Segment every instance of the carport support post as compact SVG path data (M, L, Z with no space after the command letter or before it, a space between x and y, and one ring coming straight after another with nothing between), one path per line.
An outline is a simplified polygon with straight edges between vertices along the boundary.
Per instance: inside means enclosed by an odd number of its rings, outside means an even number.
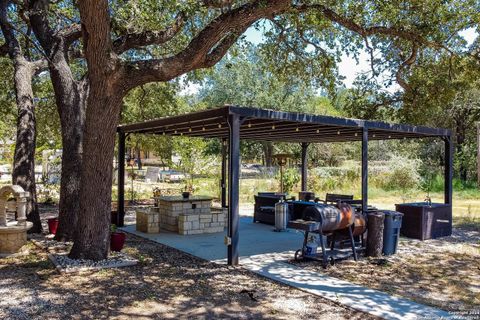
M361 169L362 179L361 185L362 201L362 211L365 216L367 215L368 199L368 129L364 127L362 129L362 161L361 165L362 165Z
M444 163L445 161L444 181L445 185L444 186L444 200L445 204L452 204L452 194L453 190L452 186L453 172L453 145L451 140L451 136L444 137L445 149L444 154L445 158Z
M307 166L308 148L309 144L304 142L300 144L302 148L301 153L301 190L303 191L307 191L307 183L308 171Z
M228 216L227 249L227 261L228 265L238 265L239 261L238 247L239 235L239 178L240 156L239 152L240 138L240 116L236 114L231 114L228 119L229 127L229 159L228 163L229 165L228 184L229 188L228 193Z
M227 141L224 137L221 141L222 147L222 153L221 174L221 205L223 209L227 206L226 199L226 194L227 196L226 189L226 165L227 159L226 161L227 153Z
M118 133L118 177L117 181L118 185L117 196L118 200L117 211L117 218L116 225L120 227L124 227L124 194L125 172L125 133L120 131Z

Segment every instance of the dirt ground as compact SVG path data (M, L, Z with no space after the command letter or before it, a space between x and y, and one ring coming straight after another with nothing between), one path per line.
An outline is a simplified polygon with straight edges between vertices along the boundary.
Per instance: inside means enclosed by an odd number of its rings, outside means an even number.
M30 243L25 246L29 254L21 257L0 259L0 319L106 319L193 319L229 318L239 319L372 319L373 317L290 287L273 282L238 267L228 267L207 262L176 250L132 235L128 235L125 251L139 260L139 264L133 267L119 268L79 274L61 275L55 270L44 252Z
M423 241L405 238L400 239L397 254L383 259L371 259L363 257L357 263L352 260L339 261L334 266L324 270L318 263L310 262L295 263L307 268L371 288L380 290L391 294L408 298L418 302L450 311L468 310L480 312L480 234L477 230L454 228L452 236Z

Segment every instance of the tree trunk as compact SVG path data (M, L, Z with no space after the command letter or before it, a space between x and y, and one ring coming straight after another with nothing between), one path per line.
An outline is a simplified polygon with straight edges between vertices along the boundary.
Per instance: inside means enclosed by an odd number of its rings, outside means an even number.
M61 122L62 138L62 165L60 189L59 216L59 224L55 238L58 241L68 241L73 238L80 209L79 202L81 172L82 160L82 150L83 134L85 118L85 100L88 93L88 89L85 83L65 83L62 79L66 76L57 74L60 70L57 66L57 71L53 71L51 66L52 81L56 95L56 99L57 107Z
M477 122L477 185L480 190L480 122Z
M0 4L0 26L6 43L8 47L8 54L14 65L14 79L16 100L18 112L17 127L17 136L12 174L12 183L20 185L26 191L30 192L26 210L27 220L33 222L33 226L28 232L41 232L42 228L36 200L35 171L36 128L33 98L32 81L33 76L42 66L36 62L42 62L41 60L34 62L28 61L23 54L21 47L15 35L14 29L11 25L8 19L8 1L2 1Z
M74 234L78 215L80 210L79 201L81 171L82 159L82 136L73 133L62 125L62 166L60 188L59 217L59 223L55 237L56 241L68 241L72 239ZM75 121L76 124L79 125L79 121Z
M265 160L265 166L267 167L271 167L272 165L273 147L273 146L272 142L266 141L268 142L263 142L262 144L264 152Z
M138 170L142 170L141 152L141 150L138 146L138 143L136 148L137 154L137 160Z
M36 138L36 132L35 107L33 101L32 79L33 75L33 71L26 61L23 63L15 62L15 72L14 79L16 95L16 100L18 112L17 123L17 132L14 159L12 174L12 183L20 186L31 194L27 202L27 220L33 222L33 227L28 231L34 233L40 233L42 229L37 203L35 176L35 160Z
M383 248L383 237L384 223L385 215L379 211L374 213L369 213L368 216L367 228L368 232L367 239L367 256L374 257L381 257Z
M80 213L74 238L74 244L69 256L75 259L85 259L98 260L105 259L108 254L110 239L111 186L112 182L113 163L116 128L118 124L121 104L121 97L106 97L97 91L104 91L95 88L91 85L92 94L88 99L88 103L83 148L84 154L81 179L80 206Z
M463 122L458 122L457 120L456 133L456 150L457 154L461 155L462 154L465 141L465 135L466 130L465 126ZM462 182L466 182L468 177L467 176L468 171L467 166L464 160L460 160L459 163L459 177Z
M82 160L82 144L85 115L85 98L88 94L88 82L84 80L77 80L69 65L67 52L70 44L81 34L73 28L69 36L64 37L50 27L48 17L49 1L30 1L29 19L32 29L35 35L48 57L48 65L55 96L57 108L61 122L62 138L62 164L59 211L59 224L55 239L62 241L71 239L73 235L79 210L80 176L80 171Z

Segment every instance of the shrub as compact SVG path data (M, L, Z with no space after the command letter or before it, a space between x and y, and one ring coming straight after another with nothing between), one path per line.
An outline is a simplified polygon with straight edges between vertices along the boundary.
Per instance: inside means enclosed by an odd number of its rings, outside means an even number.
M301 178L299 173L297 169L295 168L288 168L284 170L283 175L283 182L284 190L282 190L286 193L290 193L294 188L300 181ZM280 180L280 172L278 172L277 177L276 175L277 180Z
M393 156L388 165L389 169L387 173L383 174L384 175L383 188L387 190L404 190L413 189L417 188L420 184L421 178L418 171L419 167L419 159L407 159L403 157Z

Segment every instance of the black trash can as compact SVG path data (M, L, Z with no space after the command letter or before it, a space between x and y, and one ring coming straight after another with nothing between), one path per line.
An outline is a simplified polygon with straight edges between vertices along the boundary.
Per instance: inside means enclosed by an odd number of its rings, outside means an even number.
M394 211L382 210L385 215L383 237L383 255L390 255L395 254L397 250L400 233L402 222L403 213Z

